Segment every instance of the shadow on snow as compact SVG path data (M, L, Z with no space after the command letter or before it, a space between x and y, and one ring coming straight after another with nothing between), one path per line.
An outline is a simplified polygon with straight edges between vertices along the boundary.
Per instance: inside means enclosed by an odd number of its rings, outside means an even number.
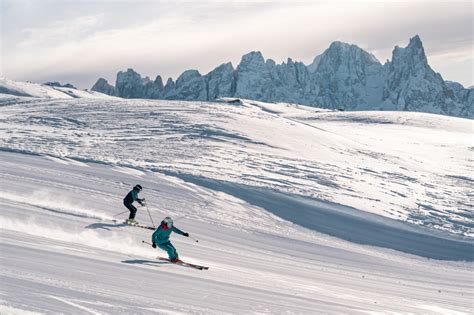
M217 191L223 192L260 207L286 220L315 231L326 234L359 244L382 247L428 258L442 260L474 261L474 244L468 240L452 235L432 232L422 228L378 215L362 211L349 207L333 203L287 194L266 189L221 181L185 174L166 172L170 175L178 177L185 181Z
M121 261L122 263L131 264L152 265L156 265L171 264L168 262L163 262L148 260L134 259L132 260L125 260Z
M118 228L126 226L130 226L124 223L115 224L101 223L92 223L94 224L90 224L84 228L93 229L103 229L109 231L110 231L110 228Z

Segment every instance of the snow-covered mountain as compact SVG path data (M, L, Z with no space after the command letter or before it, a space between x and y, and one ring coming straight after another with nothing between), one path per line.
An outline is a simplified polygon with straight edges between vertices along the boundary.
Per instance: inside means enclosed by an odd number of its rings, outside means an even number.
M330 108L337 108L353 110L370 109L378 109L381 103L382 97L383 82L385 77L384 69L376 57L368 53L355 45L351 45L340 42L334 42L323 54L315 58L314 62L309 66L312 72L312 76L315 84L313 104L320 104L325 107Z
M383 65L371 54L354 45L334 41L323 54L316 57L313 63L307 66L291 59L281 64L277 64L271 59L265 60L260 52L251 52L243 56L236 69L229 63L221 65L206 75L202 75L196 70L187 70L174 82L170 77L164 87L160 75L153 81L143 77L131 69L118 73L115 88L101 77L91 90L126 98L141 98L183 100L213 100L220 97L238 97L271 102L289 102L325 108L356 110L403 110L436 113L470 118L474 117L474 97L472 89L465 89L459 84L455 87L443 80L440 74L434 72L429 65L419 36L414 36L406 48L395 47L391 61Z
M0 314L258 314L262 313L331 314L351 313L472 314L474 259L472 201L472 120L412 112L341 112L297 105L229 99L217 102L75 98L62 100L5 95L0 98L0 266ZM173 234L171 238L183 260L211 267L205 272L156 260L165 253L148 245L152 231L121 224L128 214L121 200L136 183L141 183L148 206L139 208L137 218L142 223L152 225L171 214L178 228L190 233L192 239ZM215 89L226 89L224 82Z
M473 117L473 98L472 91L464 88L458 83L456 87L454 84L445 82L439 73L435 73L429 66L420 38L417 36L410 40L409 46L405 48L395 47L393 54L392 61L385 65L387 73L383 92L383 100L389 109L441 113L450 115L466 117Z

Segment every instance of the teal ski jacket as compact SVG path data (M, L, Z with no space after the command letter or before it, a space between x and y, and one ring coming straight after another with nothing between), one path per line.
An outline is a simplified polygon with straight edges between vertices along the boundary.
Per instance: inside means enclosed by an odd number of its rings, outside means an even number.
M158 245L163 244L169 242L169 238L171 233L174 232L185 236L185 232L182 231L174 226L173 225L170 229L163 221L153 234L152 237L152 242L156 243Z

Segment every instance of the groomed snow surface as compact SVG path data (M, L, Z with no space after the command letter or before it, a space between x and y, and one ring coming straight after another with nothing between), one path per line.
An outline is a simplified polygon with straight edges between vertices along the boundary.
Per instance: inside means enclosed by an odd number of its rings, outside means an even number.
M0 314L185 314L266 313L287 314L355 313L472 314L474 306L472 183L473 122L469 120L424 114L372 112L347 113L322 111L302 106L245 101L232 104L214 103L92 99L49 99L3 96L0 100L0 198L2 209L0 216ZM182 260L211 267L206 272L158 261L156 257L166 254L141 242L150 240L152 231L128 226L111 220L123 210L122 197L137 183L141 183L154 224L169 214L175 218L176 226L190 234L192 238L171 235ZM146 207L140 207L137 218L141 223L151 224ZM125 220L127 213L116 216Z

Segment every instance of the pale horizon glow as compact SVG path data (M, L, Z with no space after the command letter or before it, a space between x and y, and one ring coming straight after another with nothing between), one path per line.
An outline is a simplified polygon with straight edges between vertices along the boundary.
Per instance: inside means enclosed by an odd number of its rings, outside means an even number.
M289 1L268 2L264 1L206 1L201 3L188 1L97 1L81 0L62 2L55 0L34 1L20 0L1 0L2 33L0 75L15 80L39 82L56 81L72 83L80 88L90 88L100 76L114 84L117 71L132 68L143 76L155 77L160 74L165 82L168 77L175 79L186 69L197 69L203 75L219 65L230 61L236 68L242 55L255 50L261 51L265 58L281 63L289 58L309 64L335 40L357 45L376 56L383 63L390 58L395 45L406 47L410 38L418 34L421 38L431 67L445 79L461 83L466 87L474 85L473 72L473 21L471 1L434 2L424 1Z

